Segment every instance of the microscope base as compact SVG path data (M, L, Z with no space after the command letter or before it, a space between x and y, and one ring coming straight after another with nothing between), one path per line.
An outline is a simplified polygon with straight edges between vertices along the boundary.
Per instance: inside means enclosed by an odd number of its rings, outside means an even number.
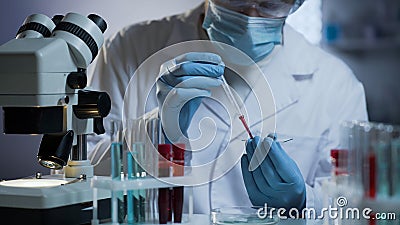
M6 224L67 224L87 224L91 222L92 214L93 191L91 187L91 179L89 179L73 183L48 187L21 187L0 185L0 216L2 223L5 219ZM97 200L108 209L99 211L100 218L110 218L110 192L105 190L99 190ZM63 175L51 175L44 176L40 179L20 179L11 181L32 181L39 180L43 181L50 180L72 181L75 179L69 178L64 178Z
M17 225L22 224L30 224L53 225L55 224L60 225L71 225L90 224L92 217L92 211L91 207L92 202L86 202L77 204L47 209L34 209L18 208L0 207L0 216L2 219L2 223L7 224L15 224ZM97 202L101 207L99 212L99 216L101 220L110 218L110 199L104 199Z

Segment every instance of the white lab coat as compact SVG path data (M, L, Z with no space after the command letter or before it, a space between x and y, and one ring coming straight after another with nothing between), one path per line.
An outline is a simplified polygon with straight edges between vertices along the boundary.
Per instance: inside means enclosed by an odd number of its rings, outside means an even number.
M320 180L330 176L330 150L339 146L339 125L341 121L350 120L367 120L365 97L363 86L355 77L352 72L343 62L306 41L304 37L287 24L284 28L284 45L276 48L269 58L258 63L260 67L265 73L275 98L276 112L276 129L279 139L293 138L293 141L285 143L282 146L298 165L306 182L307 200L307 207L321 208L321 199ZM91 77L90 85L96 89L108 92L112 99L112 106L111 113L107 119L121 119L123 97L130 78L141 63L152 54L165 47L182 41L203 39L207 38L201 27L200 16L204 11L203 4L197 8L187 13L155 21L146 22L126 27L110 39L106 41L98 57L96 66ZM244 185L239 160L235 167L219 179L209 184L197 186L194 193L195 213L209 213L210 208L228 206L251 205ZM104 135L89 138L97 150L88 155L93 159L98 159L101 152L105 151L107 145L98 143ZM142 88L146 82L154 82L156 74L148 77L139 78L135 92L140 96ZM205 155L210 158L214 156L209 154L192 156L192 164L202 163ZM157 107L156 96L152 95L147 101L149 109ZM197 110L196 115L214 107L206 102ZM235 145L244 151L244 144ZM216 125L223 130L224 122ZM217 138L224 139L224 135L216 135ZM195 116L192 123L198 123ZM135 109L129 112L135 114ZM137 117L142 115L133 115Z

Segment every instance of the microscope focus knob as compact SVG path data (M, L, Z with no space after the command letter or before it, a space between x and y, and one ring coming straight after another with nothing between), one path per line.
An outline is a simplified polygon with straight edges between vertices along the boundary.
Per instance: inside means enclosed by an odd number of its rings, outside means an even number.
M68 75L67 80L67 85L72 89L82 89L86 87L87 83L87 77L85 72L83 71L80 71L76 72L72 72Z
M111 100L108 94L105 92L89 91L85 90L85 91L82 90L78 92L78 105L73 106L73 111L77 118L82 119L97 118L101 118L106 117L109 113L111 109Z

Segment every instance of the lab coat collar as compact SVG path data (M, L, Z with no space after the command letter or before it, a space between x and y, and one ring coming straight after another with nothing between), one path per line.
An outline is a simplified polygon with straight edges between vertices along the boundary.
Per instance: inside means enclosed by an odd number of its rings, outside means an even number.
M310 74L314 74L318 67L317 63L317 59L310 57L316 55L309 51L316 51L317 48L310 47L312 44L307 41L301 34L294 30L294 28L287 24L285 24L283 34L283 45L277 45L270 55L264 59L257 63L261 67L267 65L272 61L278 62L283 62L287 72L291 75L299 76L304 75L308 77ZM304 57L306 55L309 57Z
M294 28L287 24L285 24L283 34L283 45L281 45L276 57L279 61L284 61L288 71L292 75L307 75L315 73L317 66L317 60L311 56L318 55L313 53L309 51L315 51L318 49L311 47L312 44L307 41L302 34L294 30Z
M313 79L314 74L317 69L317 61L319 61L311 56L318 55L308 52L318 48L310 48L310 45L302 35L294 30L290 25L286 24L285 23L283 35L284 38L283 45L276 46L273 52L269 56L257 63L264 72L264 74L270 84L275 99L276 111L278 113L294 103L298 102L301 97L301 93L298 88L297 82ZM303 57L307 54L308 57Z

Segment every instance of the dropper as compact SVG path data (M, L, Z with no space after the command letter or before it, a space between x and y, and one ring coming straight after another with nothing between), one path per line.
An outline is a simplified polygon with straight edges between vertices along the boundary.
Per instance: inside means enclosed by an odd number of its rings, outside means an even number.
M250 130L242 112L231 90L230 89L228 84L224 76L221 76L223 82L222 85L224 91L229 99L229 100L233 105L239 115L239 118L248 134L251 139L253 139L253 136Z

